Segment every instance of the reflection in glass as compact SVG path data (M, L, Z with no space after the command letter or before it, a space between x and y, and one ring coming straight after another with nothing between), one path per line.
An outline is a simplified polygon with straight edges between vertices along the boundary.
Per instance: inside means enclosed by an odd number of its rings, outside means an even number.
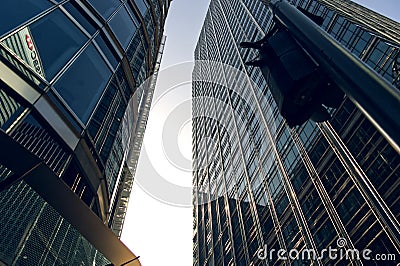
M89 1L103 17L103 18L107 19L116 9L121 3L117 0L106 0L108 1L100 0L89 0Z
M135 3L139 10L142 15L143 17L144 15L145 14L147 10L147 6L143 0L135 0Z
M103 32L100 33L95 39L96 42L100 47L102 51L107 58L110 63L113 67L116 67L119 61L115 55L112 50L113 49L107 40L107 39Z
M82 13L81 8L77 5L75 1L71 1L62 6L78 21L81 26L83 26L88 33L93 34L95 31L97 27L93 21Z
M40 55L46 77L49 79L53 78L54 76L61 68L77 51L84 43L87 39L81 31L59 10L55 10L55 11L31 25L30 30Z
M100 97L111 75L111 72L99 54L91 44L78 58L62 77L56 82L55 87L58 92L68 104L75 113L81 120L85 124L89 117Z
M113 30L122 46L125 48L127 47L133 35L137 28L131 19L128 13L125 8L121 8L115 16L110 20L109 24L112 30Z

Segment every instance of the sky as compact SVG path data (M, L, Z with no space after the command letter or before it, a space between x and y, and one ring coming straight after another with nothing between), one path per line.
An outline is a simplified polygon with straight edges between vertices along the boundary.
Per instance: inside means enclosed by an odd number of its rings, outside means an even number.
M396 0L352 0L352 1L357 3L368 8L386 16L398 22L400 22L400 1Z
M192 265L192 255L193 215L191 205L191 147L190 98L191 94L190 77L193 65L193 54L208 6L210 0L173 0L168 15L164 33L167 37L163 58L141 153L123 232L121 239L140 259L143 266L187 266ZM356 2L400 22L400 0L353 0Z
M190 119L191 113L189 103L191 92L190 81L195 48L208 6L209 0L173 0L169 10L164 33L167 37L161 68L147 126L131 196L124 228L121 239L140 259L142 265L147 266L175 265L180 266L192 265L192 254L193 214L191 206L191 186L192 176L190 167L191 163L191 136ZM158 147L165 146L159 136L160 131L168 131L159 127L165 123L163 114L171 114L172 119L182 120L182 127L175 131L178 138L177 142L180 153L188 160L179 164L185 169L180 171L162 163L169 162L164 158L157 158L165 153ZM149 185L143 183L155 176L160 176L171 183L186 188L185 193L176 200L170 199L153 191L151 185L158 188L164 188L152 180ZM168 86L160 86L164 79L170 79L173 74L176 78L175 84L184 83L166 94ZM175 103L180 102L186 102L184 106ZM154 168L160 168L155 170L164 174L154 173ZM182 118L178 113L186 114ZM179 204L180 199L184 202Z

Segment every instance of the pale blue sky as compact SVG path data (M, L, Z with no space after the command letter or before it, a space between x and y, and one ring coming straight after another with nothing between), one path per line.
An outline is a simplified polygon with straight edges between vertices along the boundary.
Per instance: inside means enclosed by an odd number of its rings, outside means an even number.
M150 196L135 184L133 189L122 239L135 254L141 256L142 266L188 266L192 265L192 227L193 221L191 208L168 205ZM167 41L162 62L162 69L181 63L193 60L193 54L208 5L209 0L172 0L166 24L165 33ZM355 0L353 1L370 8L395 20L400 22L400 0ZM150 171L146 170L147 165L141 156L137 170L138 175L151 175ZM151 112L149 117L148 128L153 124L158 123L156 115ZM185 134L182 138L185 143L191 148L191 141L190 134ZM145 136L145 141L152 142L150 129ZM184 177L191 180L191 174L187 173Z
M208 6L210 0L173 0L169 12L165 30L165 34L167 35L167 42L164 56L162 62L162 67L170 66L181 62L193 60L194 55L194 51Z

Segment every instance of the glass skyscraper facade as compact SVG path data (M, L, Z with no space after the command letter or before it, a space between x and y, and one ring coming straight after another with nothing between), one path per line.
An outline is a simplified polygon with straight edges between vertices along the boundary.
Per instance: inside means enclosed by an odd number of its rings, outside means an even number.
M281 116L259 68L243 65L257 57L257 51L238 47L242 41L253 42L262 38L273 25L271 10L262 3L268 1L238 0L211 0L195 52L195 62L192 87L193 107L193 186L194 220L193 251L194 265L311 265L396 265L400 259L400 233L399 229L400 207L400 155L373 126L362 112L346 97L337 109L328 109L332 116L329 121L317 124L311 120L300 126L289 128ZM400 24L350 1L328 0L294 0L289 2L323 18L322 28L345 47L393 85L393 90L399 89L399 70ZM319 254L330 247L351 250L372 250L370 257L378 259L377 254L384 254L387 262L332 258L327 256L302 258L292 251L314 250ZM284 249L287 260L279 259L277 252ZM265 257L260 258L260 249L268 251Z
M119 240L131 189L165 40L163 31L170 0L37 0L14 1L8 0L2 3L0 34L0 251L0 265L105 265L111 263L118 266L131 260L128 265L141 265L134 254Z

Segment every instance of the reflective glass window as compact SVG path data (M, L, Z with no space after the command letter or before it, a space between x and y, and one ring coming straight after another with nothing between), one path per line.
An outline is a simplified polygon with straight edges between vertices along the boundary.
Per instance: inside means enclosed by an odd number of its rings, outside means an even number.
M81 26L83 26L88 33L93 34L95 31L97 26L96 25L96 24L87 17L83 15L81 10L80 9L80 8L76 3L75 1L71 1L69 2L68 2L63 6L68 12L70 14L76 19Z
M132 90L127 83L127 78L123 70L121 65L120 65L117 70L118 79L117 77L115 80L115 82L117 82L121 89L124 95L126 100L129 100L131 96L132 92Z
M388 55L393 48L392 48L385 42L381 40L378 40L377 44L367 60L366 63L379 72L380 72L381 64L386 60Z
M354 48L353 53L357 56L361 57L364 53L367 47L367 44L369 44L372 37L370 33L369 32L361 31L363 32L359 34L361 35L357 42L354 44Z
M339 34L342 27L345 21L345 19L343 17L339 16L336 21L336 22L333 27L330 33L335 37Z
M60 79L56 82L55 87L58 92L69 105L70 107L81 120L85 124L89 117L100 97L111 75L111 72L104 61L96 50L93 45L89 45L86 49L77 59L74 63Z
M13 123L14 123L18 116L23 112L24 108L12 97L7 93L1 89L0 90L0 128L4 130L8 130L6 129Z
M100 47L106 57L113 67L116 67L119 61L115 54L112 50L113 49L109 43L108 44L107 38L102 31L95 39L96 42Z
M84 43L87 39L81 31L59 10L55 10L55 11L31 25L30 28L32 38L37 47L40 60L43 65L44 71L48 79L51 79L76 52Z
M145 4L144 0L136 0L134 1L139 10L143 17L145 13L146 13L147 9L148 8L146 2Z
M0 14L1 19L0 28L0 35L1 35L11 30L15 27L52 6L50 2L46 0L13 0L11 1L2 1L1 5L2 3Z
M117 0L106 0L108 1L100 0L89 0L89 1L103 17L103 18L107 19L117 8L121 3Z
M121 8L115 16L110 20L109 25L116 35L122 46L125 48L127 47L133 35L137 28L133 22L125 8Z
M133 10L131 6L130 1L129 3L125 3L127 4L125 5L128 11L133 19L133 20L135 24L135 25L139 25L140 24L138 20L138 19L135 14L136 14Z

